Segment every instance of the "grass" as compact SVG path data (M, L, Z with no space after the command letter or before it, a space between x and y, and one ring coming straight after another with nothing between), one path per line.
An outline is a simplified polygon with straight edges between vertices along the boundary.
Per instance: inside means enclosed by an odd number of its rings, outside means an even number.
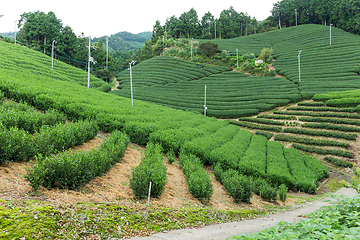
M263 215L264 211L250 210L221 210L217 211L213 208L200 206L187 206L180 208L174 208L150 206L148 218L145 223L145 210L146 206L144 203L134 204L129 203L125 204L105 203L92 203L60 204L56 205L45 201L23 200L11 199L13 200L0 200L0 239L37 238L47 239L84 238L90 239L99 238L103 239L112 238L125 238L135 236L143 236L159 232L191 227L197 227L225 222L238 221Z

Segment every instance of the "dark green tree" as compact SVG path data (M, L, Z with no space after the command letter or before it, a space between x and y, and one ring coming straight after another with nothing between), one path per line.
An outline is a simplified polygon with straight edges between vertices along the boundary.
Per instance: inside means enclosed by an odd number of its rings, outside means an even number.
M47 44L55 40L59 42L62 29L62 25L61 20L57 19L54 12L50 12L47 14L43 12L37 11L35 12L30 12L22 14L18 24L18 27L22 29L23 33L20 40L24 41L29 44L32 44L39 48L43 49L45 54L46 51L50 51L51 47L51 44Z

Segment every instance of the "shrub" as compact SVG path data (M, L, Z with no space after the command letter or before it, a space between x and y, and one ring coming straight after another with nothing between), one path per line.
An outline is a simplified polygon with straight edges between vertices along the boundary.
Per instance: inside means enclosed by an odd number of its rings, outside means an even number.
M203 170L203 166L199 158L195 156L190 154L186 154L182 151L180 155L180 161L181 167L186 177L186 179L190 193L196 198L201 199L209 199L212 195L213 191L213 187L212 182L209 175Z
M271 48L263 48L259 56L260 59L269 60L273 53L273 49Z
M218 45L217 43L207 42L205 43L200 44L199 48L202 53L207 57L209 58L214 56L217 53L218 49Z
M151 191L151 197L159 197L164 190L165 185L167 176L166 172L167 168L163 163L163 158L161 146L150 142L147 145L145 153L145 157L143 157L140 164L136 167L132 169L132 173L129 177L130 188L133 190L134 195L138 198L143 198L147 197L149 189L149 183L152 182Z
M170 149L167 153L168 161L171 165L176 159L176 156L173 149Z
M283 202L285 202L287 197L287 193L288 189L286 185L285 184L281 184L279 187L279 199Z
M36 156L36 162L32 169L28 169L24 179L29 181L30 186L35 190L42 186L49 188L57 186L64 188L73 189L84 184L98 176L100 176L106 172L121 158L127 147L129 142L128 136L122 132L116 131L111 134L110 137L102 142L99 148L88 151L82 151L74 152L71 150L61 153L55 156L47 157L40 155Z
M32 136L23 129L19 129L15 127L11 127L10 129L6 129L6 128L0 125L0 162L11 161L21 161L28 160L35 155L35 148L34 143L32 140Z
M242 175L239 174L236 170L230 169L228 171L224 172L221 174L221 178L222 182L221 182L226 189L229 195L232 196L235 202L250 202L250 201L252 194L252 182L250 178L246 176Z
M333 157L326 156L324 159L325 161L333 163L334 165L348 168L350 168L354 165L351 162L337 158Z

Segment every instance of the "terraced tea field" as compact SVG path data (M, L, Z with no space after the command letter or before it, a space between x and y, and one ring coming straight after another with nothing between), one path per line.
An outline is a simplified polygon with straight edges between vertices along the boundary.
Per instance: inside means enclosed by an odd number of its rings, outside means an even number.
M213 116L219 118L234 118L240 116L249 116L281 106L287 105L288 103L300 101L302 97L295 84L283 78L250 77L250 76L239 72L231 71L227 68L203 64L198 64L183 60L171 57L164 57L160 56L151 59L134 67L133 68L133 89L134 99L142 100L179 109L200 112L204 112L205 90L206 84L206 96L207 116ZM130 89L129 72L125 71L118 76L119 83L122 89L111 93L125 97L130 97Z
M316 94L337 91L354 90L360 88L359 72L360 50L354 43L360 41L360 36L348 33L333 27L332 32L332 46L329 45L329 27L316 25L301 25L280 30L232 39L225 39L211 40L219 44L219 49L233 56L238 48L241 54L254 53L257 57L263 48L272 47L275 60L273 64L276 70L284 78L253 77L221 67L195 63L176 58L158 56L133 67L133 82L134 98L162 105L184 110L204 112L205 94L205 84L206 86L206 97L207 115L219 118L233 118L254 115L280 106L310 98ZM130 97L130 79L129 71L123 71L118 77L121 89L112 93L125 97ZM298 50L301 50L301 81L299 82ZM201 42L206 42L210 40L199 40Z
M289 107L263 114L250 118L241 118L237 121L231 120L231 123L246 129L251 129L258 134L266 136L270 139L281 142L288 147L292 147L300 150L303 152L314 154L318 157L339 166L348 167L352 167L352 163L357 163L359 148L359 140L358 135L360 131L360 115L356 113L355 108L345 108L329 107L323 102L308 101L300 103L295 106Z

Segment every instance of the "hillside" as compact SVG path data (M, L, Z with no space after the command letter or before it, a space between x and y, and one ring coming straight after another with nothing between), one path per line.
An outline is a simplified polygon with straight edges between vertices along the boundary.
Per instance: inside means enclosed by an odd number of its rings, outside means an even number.
M283 172L271 171L272 168L276 168L277 163L271 167L266 164L271 162L266 160L267 141L264 137L245 134L239 128L213 118L208 118L193 112L175 110L170 108L136 100L132 108L130 99L120 97L84 87L72 81L65 81L51 74L45 75L38 74L43 68L33 65L32 71L19 69L14 72L11 62L19 61L22 57L23 51L31 53L29 49L0 42L0 48L8 51L12 50L12 55L7 56L7 63L0 62L2 70L0 74L0 88L6 96L18 101L25 101L41 110L46 110L50 108L55 108L64 113L70 120L89 119L94 119L103 131L110 132L116 129L126 132L132 142L145 146L149 140L162 145L164 152L174 151L177 155L181 147L183 152L195 155L201 160L202 164L216 165L218 161L225 174L231 168L237 169L236 165L239 158L243 159L240 170L243 174L266 178L271 174L274 184L286 183L290 188L299 189L308 192L314 192L318 181L327 175L327 171L317 159L308 156L304 157L297 151L288 153L287 160L295 166L301 164L304 172L295 172L291 175L291 168L282 165ZM283 145L275 145L273 155L280 157L279 161L285 164L284 151ZM256 165L249 162L252 157L261 148L262 154L258 156ZM232 163L221 163L231 151ZM302 179L302 174L307 174L310 178ZM248 140L244 141L238 140L244 137ZM282 173L283 177L275 176ZM309 168L316 169L315 173ZM43 59L48 59L44 55Z
M1 130L0 152L11 161L26 162L33 156L44 151L48 155L38 156L38 160L33 162L25 178L33 188L32 194L36 194L36 187L41 187L44 194L35 195L36 199L46 199L47 191L54 190L49 196L54 198L71 193L71 207L69 212L61 198L56 212L51 203L26 210L31 219L20 220L15 224L14 218L6 218L8 225L1 225L0 238L7 232L14 234L27 230L32 238L47 236L63 238L93 236L120 237L136 234L149 234L144 230L160 231L186 227L189 221L198 226L207 223L232 220L229 215L237 215L238 220L244 217L253 217L253 211L243 210L243 202L248 203L257 195L273 203L280 191L315 193L323 180L329 176L328 169L316 158L293 148L286 148L279 142L269 141L263 136L257 135L215 118L207 117L193 111L184 111L135 99L133 107L130 99L110 94L95 88L87 88L82 80L84 72L55 60L52 71L49 57L24 47L0 41L0 97L2 101ZM150 214L149 220L152 224L144 223L143 210L146 205L135 206L118 202L124 195L121 191L112 195L106 192L114 187L111 181L120 181L116 173L122 171L120 163L126 160L122 157L129 139L134 147L158 145L156 154L160 157L160 163L144 165L157 174L156 167L160 165L166 170L163 153L168 157L176 155L177 173L181 170L185 176L181 178L181 185L187 184L189 192L184 196L174 196L187 202L170 222L168 216L170 210L162 207L169 203L161 203L161 197L151 200L160 202ZM263 87L256 91L255 82L251 78L223 67L195 64L179 60L167 65L172 76L171 84L191 83L214 77L222 84L228 83L228 77L234 75L243 80L240 85L248 83L248 97L255 95L262 98L264 103L273 99L285 89L290 93L283 103L300 97L294 84L283 78L275 79L256 78ZM184 216L194 216L192 212L180 212L189 206L188 199L196 198L196 194L206 187L214 191L214 186L227 190L226 201L230 201L241 209L224 216L202 208L197 219L185 219ZM105 141L97 141L100 146L90 151L63 151L83 136L90 135L83 142L97 134L100 129ZM18 202L15 208L7 197L5 201L0 200L0 212L7 216L16 216L23 213L18 205L22 204L21 209L28 207L26 202ZM73 205L95 186L101 187L101 191L95 192L92 199L105 199L106 204L84 203ZM167 187L178 188L178 178L166 173ZM41 116L43 112L54 123L54 116L60 116L61 124L47 125ZM24 179L19 182L14 178L0 180L8 183L12 181L15 186L9 186L10 190L27 183ZM136 83L146 82L150 88L158 85L159 80L145 77ZM199 198L214 207L216 203L213 198L215 192L210 191L211 195ZM162 77L163 86L168 86L170 81L163 70L152 75ZM34 107L27 115L29 107L6 102L4 97L17 102L25 102ZM28 220L45 224L29 229L22 224ZM121 184L128 193L130 184L123 179L130 168L121 174ZM280 81L272 88L264 84L266 80ZM164 61L170 62L169 58L155 58L165 70ZM149 61L148 72L155 67L154 62ZM4 164L6 171L17 164ZM178 98L185 98L181 93L171 92ZM147 156L137 157L135 166ZM164 194L175 194L173 190L165 189ZM57 149L50 146L55 142L60 144ZM240 83L231 83L230 90ZM187 224L178 223L180 217L184 220ZM61 188L75 189L69 193ZM34 135L26 129L32 126ZM148 181L143 189L148 192ZM131 202L141 201L132 197ZM265 90L272 96L264 95ZM162 216L160 221L154 216ZM107 175L111 170L112 178ZM40 218L47 221L35 221ZM186 90L191 93L191 86Z
M214 116L220 118L231 118L252 115L294 102L310 98L316 94L337 91L354 90L360 88L359 68L360 52L355 43L360 40L360 36L348 33L336 28L332 27L332 46L329 46L329 27L314 25L302 25L297 27L293 27L239 38L211 40L219 44L219 49L224 53L234 56L238 48L240 54L254 53L257 57L263 48L271 47L274 51L273 55L275 59L273 65L278 73L283 77L278 78L260 77L251 77L239 72L229 72L225 69L221 74L217 73L206 75L197 75L191 79L183 79L176 76L182 73L189 74L188 67L183 65L185 61L177 58L163 57L156 57L133 67L134 97L143 100L180 109L200 112L204 111L205 84L207 88L207 99L208 116ZM129 72L125 71L118 75L118 79L121 83L120 90L112 93L129 98ZM301 55L301 81L299 81L298 50L302 50ZM187 61L189 66L200 69L207 64L191 63ZM200 44L209 40L199 40Z
M1 56L0 67L5 75L5 70L6 68L6 73L15 76L25 76L30 75L34 78L38 77L39 80L43 78L76 83L82 86L87 86L88 82L88 72L62 62L55 59L53 69L52 68L52 58L41 53L22 46L11 44L6 44L2 41L0 41L0 46ZM90 79L90 85L92 88L107 92L111 90L110 84L105 82L102 80L97 78L91 74Z
M125 32L121 32L111 35L109 38L109 50L110 52L114 51L118 51L123 52L121 51L135 50L143 47L146 41L150 39L153 33L149 32L145 32L136 34L131 33L123 31ZM105 44L106 42L106 36L101 36L102 40ZM91 41L96 42L100 39L99 38L95 38Z
M338 28L332 27L331 36L331 47L330 44L330 30L328 26L309 24L286 28L280 30L243 37L226 40L215 40L219 45L219 49L230 51L233 55L238 48L240 53L254 53L258 56L263 48L270 47L274 50L273 54L275 59L274 66L276 70L279 74L284 76L289 80L299 85L299 89L304 98L309 98L314 95L320 93L324 93L342 90L354 90L360 88L359 74L360 70L359 59L360 61L360 51L355 43L360 40L360 36L346 32ZM298 51L302 49L301 56L301 81L299 84Z

